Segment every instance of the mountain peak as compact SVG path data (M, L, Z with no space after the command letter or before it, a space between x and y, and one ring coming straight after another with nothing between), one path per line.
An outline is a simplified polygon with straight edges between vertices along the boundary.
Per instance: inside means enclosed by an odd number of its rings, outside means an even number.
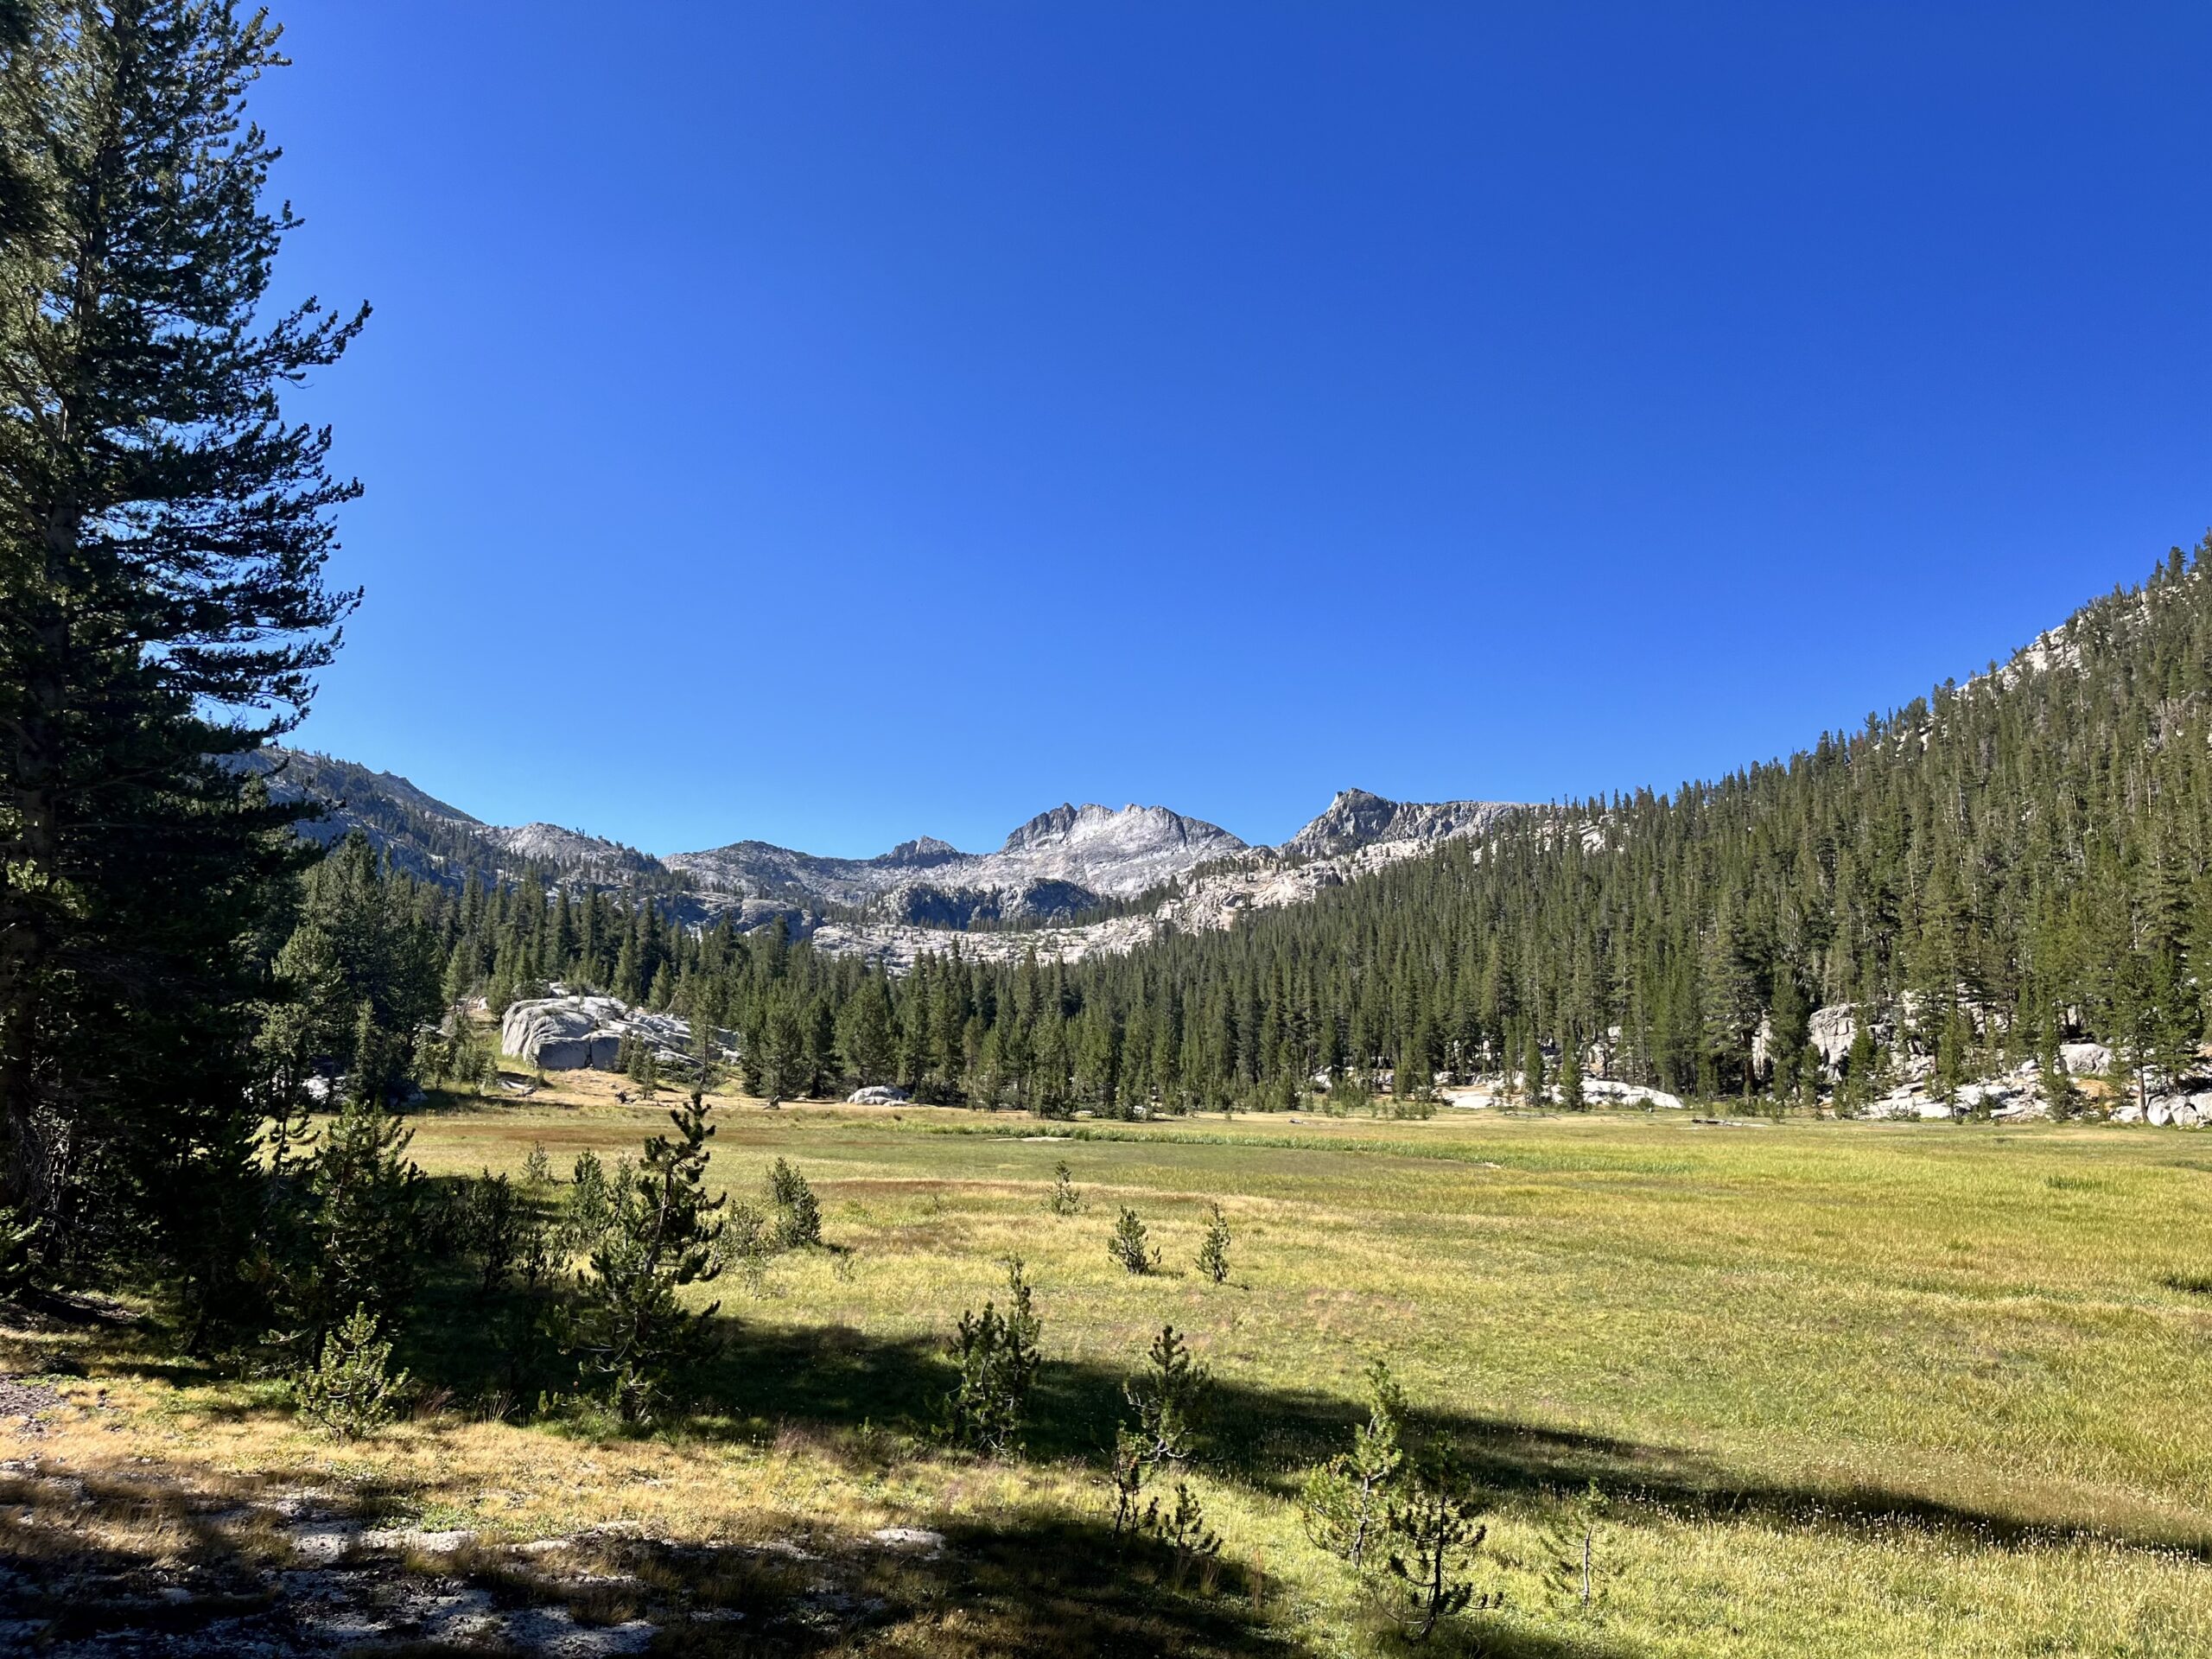
M1357 787L1338 790L1329 806L1283 846L1286 852L1313 857L1339 856L1379 842L1433 842L1478 832L1512 807L1510 804L1464 800L1433 803L1403 803Z

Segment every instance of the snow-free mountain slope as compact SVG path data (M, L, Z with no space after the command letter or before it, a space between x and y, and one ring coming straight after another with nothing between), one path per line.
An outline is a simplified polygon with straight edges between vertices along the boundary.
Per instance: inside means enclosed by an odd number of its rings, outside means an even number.
M1339 791L1325 811L1310 822L1281 849L1287 854L1313 857L1338 856L1386 842L1430 842L1484 831L1513 807L1510 804L1469 800L1424 804L1395 802L1358 788Z
M317 755L272 749L251 759L256 770L276 772L279 791L321 800L328 810L308 832L327 841L356 827L416 874L456 884L472 870L486 880L533 878L653 894L686 922L729 917L743 928L781 925L826 949L869 957L897 968L964 933L972 955L1014 955L1031 948L1070 957L1128 948L1169 927L1224 927L1245 911L1304 901L1317 892L1454 836L1479 833L1510 807L1485 802L1397 803L1363 791L1345 791L1284 848L1254 847L1220 826L1156 805L1062 803L1016 827L995 853L968 854L939 839L917 836L870 859L823 857L753 839L659 858L597 836L540 821L512 827L489 826L391 775ZM1126 913L1096 920L1096 912L1118 906Z

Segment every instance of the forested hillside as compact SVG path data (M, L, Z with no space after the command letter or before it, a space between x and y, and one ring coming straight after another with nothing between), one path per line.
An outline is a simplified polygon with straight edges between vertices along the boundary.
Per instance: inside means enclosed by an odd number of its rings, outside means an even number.
M739 1033L754 1084L781 1093L894 1079L935 1098L1115 1110L1183 1104L1287 1105L1316 1076L1418 1093L1435 1075L1518 1067L1526 1053L1587 1055L1612 1077L1707 1095L1757 1090L1803 1100L1844 1078L1846 1101L1910 1054L1936 1057L1939 1087L2082 1036L2106 1041L2135 1066L2179 1069L2203 1033L2202 972L2211 949L2212 589L2201 547L2195 569L2178 550L2143 586L2099 600L2005 665L1777 763L1707 783L1529 810L1296 906L1256 912L1230 931L1175 936L1124 957L1000 967L936 956L901 979L726 925L698 935L600 893L416 890L408 898L448 963L448 994L484 985L496 1005L555 980L672 1007ZM1809 1015L1822 1004L1859 1014L1854 1054L1825 1071L1806 1045Z

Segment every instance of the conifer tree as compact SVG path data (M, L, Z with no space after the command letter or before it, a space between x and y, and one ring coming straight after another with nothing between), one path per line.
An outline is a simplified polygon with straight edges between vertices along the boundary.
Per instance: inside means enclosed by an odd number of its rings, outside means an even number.
M1308 1532L1317 1545L1358 1568L1367 1564L1367 1552L1384 1525L1387 1503L1405 1463L1404 1433L1406 1405L1402 1391L1384 1360L1372 1360L1366 1373L1369 1416L1355 1431L1352 1448L1307 1476L1302 1494Z
M118 0L111 5L19 8L16 31L0 41L0 130L8 134L8 230L0 249L0 1195L48 1223L48 1248L72 1256L94 1239L181 1271L199 1300L224 1294L254 1228L251 1013L261 988L250 941L307 854L283 831L307 809L280 803L234 764L301 718L352 597L323 584L334 510L356 492L328 472L329 432L286 423L279 393L340 357L362 323L306 307L271 317L263 311L275 255L294 220L262 202L275 148L239 115L248 88L279 56L273 24L188 0Z
M721 1270L716 1244L723 1226L715 1215L726 1200L706 1197L704 1183L713 1133L702 1093L695 1091L687 1104L669 1112L675 1135L657 1135L645 1141L640 1164L625 1167L610 1186L608 1217L575 1289L576 1307L567 1326L568 1343L605 1379L621 1421L632 1426L651 1420L674 1371L699 1351L718 1302L696 1312L682 1306L683 1288L715 1279Z

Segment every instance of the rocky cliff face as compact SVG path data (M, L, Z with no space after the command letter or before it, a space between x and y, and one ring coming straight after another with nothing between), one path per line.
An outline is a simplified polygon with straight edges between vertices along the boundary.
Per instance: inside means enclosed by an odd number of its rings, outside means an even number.
M1283 852L1309 857L1342 856L1373 845L1397 842L1422 844L1485 831L1500 816L1514 809L1510 804L1468 800L1424 804L1395 802L1360 789L1340 791L1326 810L1282 846Z

